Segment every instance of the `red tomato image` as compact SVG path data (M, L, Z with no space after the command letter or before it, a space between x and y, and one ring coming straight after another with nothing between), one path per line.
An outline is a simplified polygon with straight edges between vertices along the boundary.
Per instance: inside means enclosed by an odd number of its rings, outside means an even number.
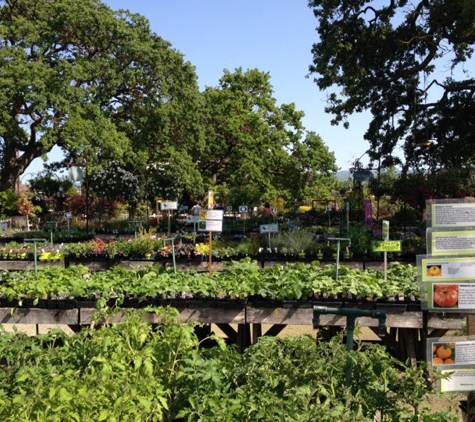
M452 307L456 305L458 301L458 284L438 284L434 286L433 298L434 304L440 307Z

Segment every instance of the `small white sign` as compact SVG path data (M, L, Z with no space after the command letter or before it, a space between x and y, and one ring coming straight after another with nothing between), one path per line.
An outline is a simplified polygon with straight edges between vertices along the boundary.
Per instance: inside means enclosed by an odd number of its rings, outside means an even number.
M230 212L233 211L233 207L232 206L228 206L227 205L226 210Z
M277 208L275 207L271 207L270 211L271 209L271 214L277 214Z
M175 201L168 201L166 202L161 202L160 207L161 211L170 210L177 210L178 208L178 203Z
M441 379L441 392L454 392L473 391L475 388L475 370L471 369L461 369L459 370L442 370L442 374L447 375L451 375L446 379Z
M239 213L248 213L248 206L242 205L240 206L239 207Z
M224 212L224 210L207 210L206 213L207 214L206 217L207 220L223 220Z
M264 225L260 225L260 233L278 233L279 229L278 224L268 224Z
M72 218L72 213L70 212L66 212L64 215L65 218L68 219Z
M198 216L194 216L188 215L187 218L187 222L190 223L198 223L200 221L200 217Z
M223 223L222 220L200 220L199 222L198 229L199 231L220 232L222 231L222 227Z

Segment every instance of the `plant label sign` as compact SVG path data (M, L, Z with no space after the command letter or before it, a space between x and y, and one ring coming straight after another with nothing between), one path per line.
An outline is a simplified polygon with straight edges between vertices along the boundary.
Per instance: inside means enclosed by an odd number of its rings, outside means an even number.
M452 198L451 202L439 201L436 200L430 203L429 212L430 220L429 220L431 227L460 227L475 226L475 203L471 202L463 202L465 201L457 202Z
M383 240L379 241L377 240L372 242L372 248L374 252L400 252L401 250L401 241L387 241Z
M444 255L475 255L475 230L453 229L451 230L435 228L427 228L428 248L428 253L433 256Z
M278 233L279 231L279 225L277 224L268 224L264 225L260 225L259 227L261 235L263 233Z
M442 392L456 392L471 391L475 390L475 339L471 336L462 336L460 337L428 338L427 353L429 364L449 377L440 380L440 387Z
M198 231L217 232L221 232L223 224L222 220L200 220L198 226Z
M224 212L224 210L207 210L206 213L207 214L206 217L207 220L223 220Z
M430 257L418 256L419 280L422 285L422 291L427 301L421 302L430 310L440 312L450 312L471 311L475 310L475 259L471 257Z
M239 213L248 213L248 206L242 205L240 206L239 207Z
M175 201L168 201L166 202L161 202L160 207L161 211L173 210L177 210L178 208L178 203Z
M385 241L389 241L389 226L390 222L387 220L383 220L382 223L382 239Z
M187 222L190 223L199 223L200 217L198 216L194 216L188 215L187 218Z

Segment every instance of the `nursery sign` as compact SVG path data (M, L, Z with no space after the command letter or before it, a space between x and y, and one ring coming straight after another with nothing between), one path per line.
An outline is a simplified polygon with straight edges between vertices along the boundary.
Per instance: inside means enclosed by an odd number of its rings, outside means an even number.
M448 377L440 380L440 385L441 391L446 392L458 392L471 391L475 390L475 339L471 336L464 336L460 337L448 337L443 339L439 338L428 339L428 346L427 355L429 357L429 363Z
M175 201L168 201L166 202L161 202L160 207L161 211L172 210L177 210L178 208L178 203Z
M454 312L475 310L475 259L472 257L436 257L424 258L420 256L418 257L420 272L420 279L423 291L426 296L428 309L435 311L450 311Z
M372 242L373 251L376 252L400 252L401 250L401 241L389 241L383 240L379 241L377 240Z
M455 227L475 225L475 203L471 202L435 202L430 204L431 227Z
M201 231L218 232L222 231L224 211L222 210L200 210L200 219L198 228Z
M475 255L475 231L473 230L454 229L450 230L445 229L445 230L434 228L427 229L428 245L428 250L431 255Z
M277 233L279 232L279 228L278 224L267 224L265 225L260 225L260 233Z

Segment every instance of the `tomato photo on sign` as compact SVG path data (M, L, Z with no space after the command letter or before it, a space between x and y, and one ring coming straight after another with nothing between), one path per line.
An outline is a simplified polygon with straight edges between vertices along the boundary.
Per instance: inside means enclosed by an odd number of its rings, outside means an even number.
M433 297L434 306L446 308L450 308L456 306L458 302L459 290L457 284L434 284Z
M455 343L433 343L432 348L433 353L432 354L432 365L452 365L456 363L455 356Z

